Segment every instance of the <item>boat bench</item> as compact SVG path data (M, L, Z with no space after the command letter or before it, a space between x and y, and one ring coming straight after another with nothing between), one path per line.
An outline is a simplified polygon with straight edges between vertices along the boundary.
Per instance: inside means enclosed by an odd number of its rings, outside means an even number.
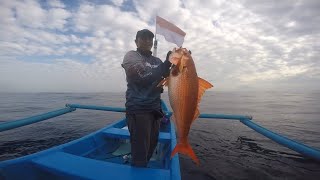
M125 139L129 139L130 138L130 134L128 130L126 129L115 128L111 127L113 128L109 128L101 132L105 135L109 137ZM162 132L160 132L159 135L158 141L164 143L170 142L170 133Z
M170 171L167 169L140 168L133 167L129 165L119 164L103 161L78 156L63 152L56 152L32 160L32 163L37 167L43 170L54 174L63 179L67 179L71 178L76 179L101 179L105 180L110 179L117 179L138 180L143 179L162 180L170 178Z

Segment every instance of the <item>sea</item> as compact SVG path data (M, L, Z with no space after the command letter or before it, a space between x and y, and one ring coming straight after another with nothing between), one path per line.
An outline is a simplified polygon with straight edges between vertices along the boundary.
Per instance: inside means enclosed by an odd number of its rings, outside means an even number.
M258 133L236 120L210 119L198 118L192 125L189 135L189 141L200 161L199 167L188 157L180 154L181 176L183 180L242 179L304 179L313 180L320 179L320 162L303 156L289 149L278 144ZM204 95L200 104L200 113L239 115L249 115L253 117L252 121L276 133L320 150L320 91L301 92L273 91L244 91L240 92L208 91ZM0 133L0 161L16 158L44 150L76 139L89 134L115 121L124 117L124 113L77 109L76 111L57 117L30 125L6 131ZM0 93L0 123L28 117L63 108L67 103L72 104L124 107L125 99L125 92L115 93ZM161 95L163 100L169 105L167 92Z

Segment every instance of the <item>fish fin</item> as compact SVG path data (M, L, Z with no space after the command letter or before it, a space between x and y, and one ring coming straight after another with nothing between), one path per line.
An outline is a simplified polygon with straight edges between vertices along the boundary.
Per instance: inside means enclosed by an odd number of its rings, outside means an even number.
M198 96L198 100L197 104L199 105L200 102L203 95L205 91L206 90L212 87L213 87L213 85L207 81L199 77L198 76L199 85ZM196 109L194 117L193 116L193 121L198 118L198 117L200 114L200 112L198 107L197 105L197 109Z
M198 78L199 82L199 86L203 86L201 87L205 88L205 90L210 88L214 86L209 82L199 77Z
M166 79L161 80L157 86L157 87L164 86L168 86L168 78L164 78Z
M180 143L176 145L171 154L171 158L177 153L179 153L189 156L199 167L200 163L200 162L198 158L195 154L192 148L189 143L185 144Z
M193 116L193 121L198 118L198 117L200 114L199 108L197 106L195 113L194 118Z
M205 91L206 90L212 87L213 87L213 85L207 81L199 77L198 78L199 84L198 99L198 103L200 102L201 98L203 95Z

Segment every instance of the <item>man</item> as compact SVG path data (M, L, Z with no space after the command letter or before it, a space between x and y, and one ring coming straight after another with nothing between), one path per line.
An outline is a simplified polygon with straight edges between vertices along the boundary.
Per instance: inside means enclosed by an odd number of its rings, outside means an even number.
M126 101L126 115L128 127L130 133L131 151L131 165L139 167L146 167L157 145L160 125L160 119L163 116L161 108L160 95L163 91L163 88L156 85L165 77L169 75L169 69L171 64L168 60L171 51L168 52L166 60L164 64L159 58L152 56L151 49L153 45L153 39L154 35L151 31L144 29L137 32L135 42L137 47L136 51L130 51L126 53L123 60L122 67L125 69L127 82Z

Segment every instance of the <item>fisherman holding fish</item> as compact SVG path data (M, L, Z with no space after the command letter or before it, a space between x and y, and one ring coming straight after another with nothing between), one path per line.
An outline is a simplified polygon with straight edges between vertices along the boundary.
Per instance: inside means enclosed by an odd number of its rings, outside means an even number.
M160 125L160 120L163 116L161 108L160 94L164 91L161 86L157 86L163 78L167 77L169 74L171 64L169 60L170 51L168 52L166 60L163 62L158 58L152 55L151 49L153 45L154 34L149 29L144 29L137 32L135 42L138 50L132 50L126 53L123 60L122 66L125 70L127 83L126 100L125 107L126 105L126 115L128 128L130 133L131 151L131 166L146 167L157 145Z

